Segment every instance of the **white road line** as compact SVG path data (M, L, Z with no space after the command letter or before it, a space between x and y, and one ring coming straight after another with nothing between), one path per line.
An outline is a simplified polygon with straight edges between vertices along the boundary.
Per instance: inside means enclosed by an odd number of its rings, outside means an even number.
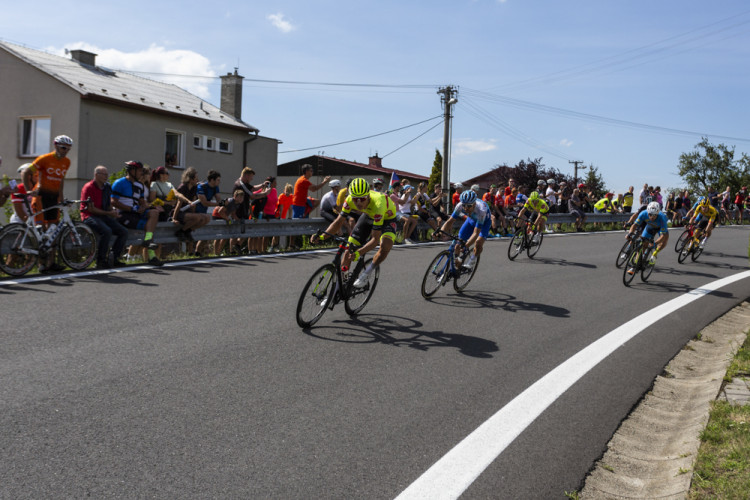
M448 452L398 496L396 500L417 499L454 499L459 497L490 464L544 411L589 371L621 346L657 321L713 291L750 276L749 270L712 282L673 299L644 313L610 332L558 366L511 401Z

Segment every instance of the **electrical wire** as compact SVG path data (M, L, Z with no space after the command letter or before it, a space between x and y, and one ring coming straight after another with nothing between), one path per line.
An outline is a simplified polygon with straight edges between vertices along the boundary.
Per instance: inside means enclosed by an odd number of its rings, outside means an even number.
M442 117L442 115L438 115L431 118L415 123L395 129L356 139L344 141L336 143L312 147L285 151L280 151L279 154L298 152L318 149L336 146L360 141L388 134L416 126Z
M423 136L440 125L444 123L444 119L440 122L439 122L421 134L396 149L385 155L381 158L385 158L390 155L398 151L404 147L410 144Z

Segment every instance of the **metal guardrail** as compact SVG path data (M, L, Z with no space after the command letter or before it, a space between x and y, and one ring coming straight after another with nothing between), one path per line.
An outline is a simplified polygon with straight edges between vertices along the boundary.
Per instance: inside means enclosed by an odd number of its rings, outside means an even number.
M209 224L193 231L192 235L194 240L212 240L234 238L289 236L311 234L328 227L329 222L322 218L312 218L308 219L258 220L250 220L228 224L224 221L218 220L212 220ZM154 233L154 241L158 243L178 243L179 241L175 233L179 226L171 222L159 222ZM626 222L632 214L602 214L586 213L586 223L599 223ZM547 224L572 223L576 220L574 215L568 214L550 214L548 218ZM144 230L129 230L128 245L137 245L141 243L145 235ZM420 220L418 228L428 229L427 225Z

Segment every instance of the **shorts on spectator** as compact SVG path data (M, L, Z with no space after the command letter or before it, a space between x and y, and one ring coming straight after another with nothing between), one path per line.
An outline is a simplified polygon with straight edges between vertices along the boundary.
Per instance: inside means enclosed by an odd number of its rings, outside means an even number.
M129 212L125 213L121 213L117 221L128 229L144 229L146 222L147 218L136 212Z

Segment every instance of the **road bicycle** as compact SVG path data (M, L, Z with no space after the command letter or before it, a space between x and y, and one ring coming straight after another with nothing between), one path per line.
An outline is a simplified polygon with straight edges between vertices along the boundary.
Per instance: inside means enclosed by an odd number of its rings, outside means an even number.
M686 241L682 246L678 254L678 263L684 263L688 256L690 256L692 261L696 261L702 253L704 249L703 245L705 244L705 236L701 240L698 235L694 235Z
M445 232L438 230L433 234L437 235L442 234L453 240L448 249L440 252L431 262L424 275L421 287L421 293L424 298L430 298L442 286L446 285L452 278L454 290L459 293L464 290L475 274L481 257L476 257L472 267L464 267L462 263L467 262L473 249L466 246L466 241Z
M675 252L680 253L680 252L687 241L693 237L695 230L695 224L688 224L685 229L677 240L675 244Z
M539 250L542 244L544 234L527 218L518 218L524 223L515 232L510 242L508 249L508 256L510 260L514 260L524 250L526 250L528 257L533 258Z
M343 301L346 312L349 316L354 317L365 307L375 290L379 277L379 267L375 267L372 272L368 275L367 282L362 288L352 286L363 270L372 262L371 258L366 259L361 258L357 261L352 271L342 269L342 256L346 250L354 251L355 249L346 238L318 231L316 237L322 234L326 234L332 237L338 244L338 249L332 262L322 266L314 272L305 285L299 298L296 311L296 318L298 325L302 328L309 328L320 319L327 309L333 309L335 305Z
M630 254L624 267L623 276L623 283L628 287L636 275L640 272L642 282L646 282L653 271L655 264L651 262L651 255L654 244L653 240L641 238L635 245Z
M17 277L28 273L40 260L44 261L54 249L58 249L58 254L66 265L74 270L83 270L91 264L96 255L97 243L95 234L87 225L79 221L73 221L70 215L70 207L75 204L91 202L88 200L67 200L38 212L32 214L27 197L24 201L30 214L25 223L12 223L0 229L0 270L9 275ZM62 215L61 221L58 225L52 224L45 232L42 226L35 223L35 216L54 209L59 209Z
M637 245L640 240L640 234L635 233L628 236L625 242L619 251L615 263L617 268L621 268L629 258L632 251Z

